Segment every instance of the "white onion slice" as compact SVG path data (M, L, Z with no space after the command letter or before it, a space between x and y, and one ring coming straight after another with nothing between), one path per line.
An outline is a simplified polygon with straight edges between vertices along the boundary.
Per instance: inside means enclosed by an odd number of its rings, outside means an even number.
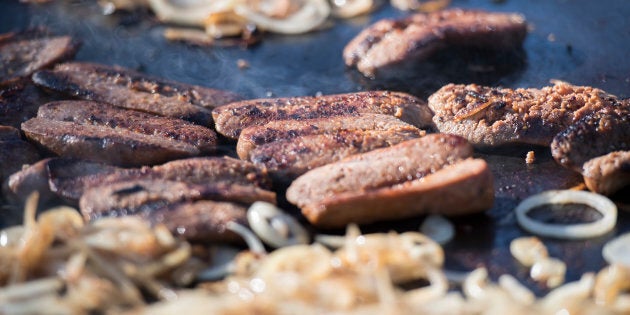
M203 27L208 16L213 13L229 10L234 4L234 0L225 0L223 1L209 0L185 1L181 0L148 0L151 8L160 21L182 25L193 26L199 26Z
M376 1L372 0L331 0L332 8L332 15L336 17L343 18L350 18L354 17L371 12L377 5Z
M295 219L278 208L274 205L266 202L257 201L250 206L247 212L247 217L249 225L254 232L267 244L276 248L299 244L307 244L309 241L309 236L307 232Z
M453 224L449 220L444 217L440 215L428 215L420 226L420 232L427 236L433 240L438 244L443 245L447 243L452 240L455 234L455 230Z
M553 190L540 193L527 198L520 203L515 209L517 221L521 227L528 231L537 235L565 239L580 239L594 237L602 235L610 231L614 228L617 218L617 207L611 200L601 195L585 191L565 190ZM601 213L603 217L595 222L579 224L549 224L536 221L526 215L532 209L545 204L566 204L572 203L586 204Z
M602 250L602 254L605 260L611 265L615 264L622 265L626 267L630 268L630 232L625 234L621 235L610 241L605 244Z
M287 34L296 34L305 33L318 27L324 23L330 14L331 10L330 6L326 0L309 0L297 11L286 18L274 18L256 11L246 5L242 4L235 7L235 13L256 24L259 28L278 33Z

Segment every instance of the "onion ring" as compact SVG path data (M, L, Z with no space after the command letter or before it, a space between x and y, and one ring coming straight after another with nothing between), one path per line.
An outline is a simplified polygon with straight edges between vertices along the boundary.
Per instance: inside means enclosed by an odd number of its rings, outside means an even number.
M329 16L331 12L330 6L326 0L310 0L297 11L285 18L274 18L256 11L244 4L236 5L234 12L239 15L252 22L262 29L283 34L298 34L308 32L318 27L324 23Z
M624 266L630 269L630 233L626 233L617 237L610 241L605 244L602 250L602 255L607 262L612 265L616 264Z
M299 244L307 244L309 241L309 236L307 232L295 219L278 208L274 205L266 202L257 201L250 206L247 212L247 217L250 228L267 244L276 248Z
M563 239L581 239L599 236L609 232L614 228L617 218L617 207L611 200L601 195L585 191L563 190L551 190L535 195L529 197L522 201L515 209L517 221L521 227L530 232L538 235ZM526 215L532 209L545 204L566 204L568 203L578 203L585 204L595 209L603 215L602 219L589 223L565 225L561 224L549 224L536 221Z

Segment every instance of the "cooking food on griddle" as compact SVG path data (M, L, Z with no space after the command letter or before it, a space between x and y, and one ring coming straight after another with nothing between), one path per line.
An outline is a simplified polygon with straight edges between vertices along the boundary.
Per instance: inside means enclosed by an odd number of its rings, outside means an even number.
M586 185L589 190L606 195L611 195L625 187L630 186L630 150L628 151L615 151L592 159L583 164L581 172Z
M36 162L40 156L35 147L21 138L19 130L13 127L0 125L0 185L13 173L21 170L22 165Z
M449 9L426 14L416 14L397 20L388 19L382 20L365 29L347 44L343 52L343 56L346 66L355 67L366 76L372 77L395 70L399 70L404 66L425 60L448 46L471 47L499 50L509 50L517 48L521 45L527 33L527 25L522 15L513 13L498 13L473 10Z
M10 33L0 35L0 85L9 85L28 78L34 72L52 65L59 62L72 58L78 49L78 43L69 36L46 36L37 31L31 31L22 33Z
M450 215L458 215L478 212L486 210L492 206L494 199L493 177L485 162L480 159L472 159L473 148L464 138L454 135L432 134L418 139L406 141L396 145L349 157L343 160L314 169L297 178L288 189L286 194L287 200L301 208L302 212L313 225L323 227L342 227L350 223L367 223L405 218L422 214L435 213Z
M49 100L45 93L31 83L25 81L21 81L14 84L0 88L0 125L5 125L20 128L21 123L36 116L38 107L42 104L48 102Z
M46 104L40 107L38 116L22 124L22 129L28 138L57 155L100 161L122 166L137 166L158 164L175 159L215 152L217 139L214 130L179 119L157 116L151 114L115 107L107 104L88 101L60 101Z
M620 101L614 96L596 88L584 86L575 86L564 82L554 81L554 85L540 89L528 88L511 89L481 86L473 84L467 85L448 84L430 96L428 104L435 114L433 120L440 132L460 135L466 138L477 147L489 147L507 144L527 144L549 146L557 134L583 118L607 108L620 107Z
M346 115L355 115L361 113L374 113L394 116L412 125L422 129L430 129L433 125L431 120L432 114L425 102L414 96L405 93L388 91L367 91L353 93L330 95L245 100L218 107L212 111L217 132L229 138L237 139L244 128L257 125L262 125L274 120L293 120L323 118Z
M168 117L182 119L206 126L212 127L211 110L217 106L239 100L240 96L228 91L219 90L176 82L150 76L128 69L91 63L70 62L57 65L51 70L43 70L33 74L33 81L41 87L63 93L68 97L104 102L120 107L142 111Z
M392 116L377 114L363 114L357 115L302 120L274 121L261 126L252 126L244 129L239 138L237 145L243 158L249 160L261 169L265 169L272 177L275 184L288 183L300 175L313 168L337 161L351 155L370 151L382 147L387 147L408 140L423 136L426 132L408 124Z

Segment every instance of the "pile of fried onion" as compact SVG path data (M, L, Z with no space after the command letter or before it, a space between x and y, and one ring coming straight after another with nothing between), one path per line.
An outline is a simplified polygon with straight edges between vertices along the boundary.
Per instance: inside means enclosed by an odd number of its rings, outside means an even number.
M161 22L180 26L175 28L168 28L165 33L166 38L173 40L185 40L200 43L211 42L215 39L237 36L242 36L254 29L283 34L301 34L322 28L330 18L350 18L370 13L380 6L380 0L100 0L99 2L105 13L111 13L117 10L125 10L148 6ZM416 10L428 12L445 8L451 0L392 0L391 4L395 7L402 10Z
M362 234L356 226L349 226L345 236L318 235L312 243L292 242L269 253L256 244L257 250L238 250L226 264L225 273L214 279L208 273L218 267L199 257L193 246L175 238L162 226L151 227L134 217L106 218L87 225L75 209L64 207L47 210L36 217L36 196L30 198L26 206L24 224L0 231L0 313L5 314L88 314L178 314L514 314L627 314L630 310L630 266L613 262L597 273L585 273L578 281L561 284L543 297L537 297L510 275L502 275L497 282L490 281L486 269L480 268L460 277L444 269L444 251L439 244L420 232ZM253 217L270 214L275 226L296 224L258 206ZM251 238L255 233L241 225L245 238ZM251 239L246 242L251 245L261 241ZM519 261L527 257L519 253Z

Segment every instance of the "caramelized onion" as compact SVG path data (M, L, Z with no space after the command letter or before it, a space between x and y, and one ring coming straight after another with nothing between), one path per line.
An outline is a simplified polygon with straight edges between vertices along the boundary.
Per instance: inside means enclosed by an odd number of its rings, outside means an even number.
M617 207L611 200L601 195L585 191L563 190L553 190L540 193L527 198L520 203L515 209L517 221L521 227L530 232L538 235L566 239L580 239L594 237L602 235L612 230L616 223L617 215ZM578 224L549 224L537 221L529 217L527 213L531 210L539 206L547 204L568 204L575 203L588 205L602 214L602 218L594 222Z

